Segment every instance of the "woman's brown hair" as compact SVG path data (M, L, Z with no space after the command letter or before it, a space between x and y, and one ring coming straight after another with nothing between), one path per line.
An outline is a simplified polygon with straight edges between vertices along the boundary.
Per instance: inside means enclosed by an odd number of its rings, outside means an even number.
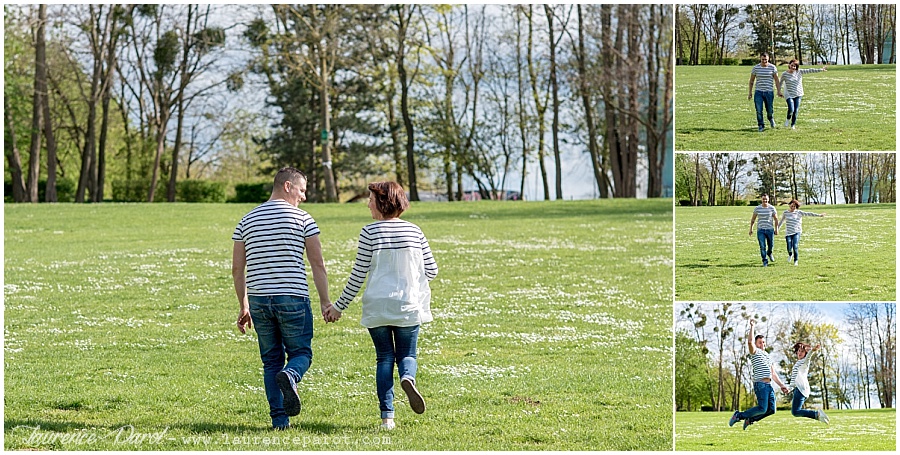
M796 205L797 208L800 209L798 208L802 205L801 204L798 200L794 199L792 199L789 204L789 206L792 205Z
M369 191L373 194L376 208L385 218L395 218L400 216L410 205L404 190L398 183L391 181L387 182L372 182L368 186Z

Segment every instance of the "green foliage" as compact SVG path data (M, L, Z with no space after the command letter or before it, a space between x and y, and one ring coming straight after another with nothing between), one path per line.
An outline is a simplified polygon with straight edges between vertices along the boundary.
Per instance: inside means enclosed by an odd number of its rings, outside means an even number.
M180 51L180 44L178 35L175 31L170 30L163 33L157 42L153 52L153 58L156 68L154 75L157 81L160 81L175 71L175 63Z
M804 95L795 130L783 127L786 113L786 101L776 97L774 103L774 120L777 128L758 133L754 102L747 99L750 68L736 66L676 66L675 89L677 100L675 107L675 150L699 151L895 151L896 144L896 65L849 65L829 67L827 72L809 74L804 77Z
M694 411L699 409L701 405L709 401L710 388L713 384L707 373L707 359L705 349L685 331L679 329L675 336L675 397L676 409L680 411Z
M397 430L381 434L374 378L374 355L369 334L359 325L360 305L358 298L336 325L322 322L314 291L314 362L299 387L304 409L285 433L271 433L255 331L242 335L233 327L237 309L231 275L232 232L238 221L254 204L22 204L5 206L4 347L4 448L75 450L504 450L672 450L672 213L670 200L619 200L544 202L415 203L403 217L424 229L441 270L432 284L434 321L424 326L420 337L417 382L429 405L425 415L412 414L401 395L397 400ZM332 297L338 296L352 269L360 228L372 220L364 204L303 204L320 226ZM116 442L115 433L128 424L136 434L165 432L163 439ZM27 442L33 431L24 425L56 438L56 442ZM224 437L258 439L256 444L224 445ZM275 436L301 440L276 446L260 441ZM77 445L73 440L88 434L113 435ZM326 437L335 444L319 445L310 440ZM389 437L376 447L370 440Z
M56 179L57 202L74 202L74 195L76 188L77 182L69 178L64 177L60 177ZM14 202L12 198L12 185L10 180L4 180L4 202L9 203ZM47 179L40 179L38 186L38 200L42 203L45 199Z
M181 180L176 183L176 202L187 202L196 203L200 202L209 203L218 203L225 202L226 198L225 190L227 186L222 182L216 182L201 180L190 180Z
M150 182L150 178L139 178L128 180L121 179L112 181L112 199L116 202L146 202L149 192ZM154 196L154 202L164 202L166 199L166 192L167 182L160 180L157 185L157 189Z
M271 194L273 184L269 182L267 183L240 183L234 185L235 193L235 197L227 202L246 203L261 203L267 201Z
M828 410L830 426L811 419L793 417L788 410L779 410L774 414L742 431L740 422L733 427L727 425L731 412L677 412L675 418L675 451L767 451L802 452L817 448L825 448L829 451L877 451L894 452L896 448L896 409L850 410Z
M824 218L804 218L799 250L800 262L796 267L787 262L786 245L782 230L775 238L773 250L775 263L762 268L756 233L748 235L752 209L748 207L676 207L675 249L676 300L712 300L857 301L893 301L896 297L896 204L861 204L851 205L811 206L810 211L827 214ZM790 283L790 291L781 292L773 289L773 282ZM866 220L863 226L859 220Z

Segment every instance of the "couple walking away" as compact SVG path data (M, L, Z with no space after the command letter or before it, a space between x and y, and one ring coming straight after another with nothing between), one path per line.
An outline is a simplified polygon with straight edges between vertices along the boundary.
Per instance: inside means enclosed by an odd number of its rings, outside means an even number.
M791 370L790 387L783 383L775 371L774 366L766 349L766 342L763 335L755 335L755 320L751 319L749 323L749 327L747 342L751 356L753 388L757 401L757 405L743 412L735 411L729 421L729 426L733 426L736 422L743 420L743 429L771 415L776 413L775 392L770 382L774 381L784 394L793 393L791 413L795 417L803 417L817 420L828 424L829 420L824 411L803 409L803 404L809 398L811 392L808 379L809 361L811 352L817 351L820 346L811 347L807 344L800 342L793 344L793 351L798 359Z
M393 384L393 364L397 364L403 390L413 411L420 414L425 412L425 401L416 386L417 342L420 324L432 321L429 281L436 277L438 269L426 238L418 226L398 218L410 206L402 187L394 182L369 183L370 196L368 206L375 221L361 229L355 263L350 277L339 299L333 305L329 298L327 276L317 224L309 214L297 206L306 199L307 179L303 173L293 167L284 167L276 174L270 199L252 210L241 219L232 236L234 242L232 272L239 308L237 327L243 333L255 325L263 368L264 383L273 429L282 430L290 426L289 418L300 414L301 402L296 388L312 362L313 322L303 255L305 251L310 264L323 318L327 322L336 322L354 299L368 275L369 283L364 292L361 324L368 328L376 353L376 386L382 420L381 429L394 429Z
M783 97L787 104L787 117L783 125L794 130L802 98L804 94L802 80L803 74L826 71L828 66L824 66L820 69L799 69L799 61L793 58L788 64L788 68L779 79L777 67L769 62L769 53L761 53L760 62L752 68L749 83L748 99L753 98L757 117L758 131L761 132L765 130L765 124L763 118L763 107L765 107L768 122L771 128L775 128L773 108L774 96L773 90L777 89L778 97ZM754 92L754 81L756 85Z
M777 211L773 205L769 204L769 197L766 193L761 196L761 204L755 208L751 218L749 235L753 235L753 225L757 222L757 235L763 266L767 267L770 262L774 262L772 251L774 240L774 236L778 234L778 229L786 224L785 236L788 253L788 260L796 266L799 265L799 243L802 230L802 217L807 216L822 217L826 215L809 212L799 211L800 203L797 199L792 199L789 204L789 210L785 211L779 223Z

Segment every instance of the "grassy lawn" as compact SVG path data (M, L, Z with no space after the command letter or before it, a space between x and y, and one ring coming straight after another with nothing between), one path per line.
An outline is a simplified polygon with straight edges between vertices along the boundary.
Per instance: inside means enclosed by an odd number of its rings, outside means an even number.
M677 66L675 81L675 146L678 151L892 151L896 149L896 65L852 65L829 67L827 72L807 74L803 79L804 93L795 131L783 126L787 111L785 100L776 96L774 103L775 130L767 129L758 134L754 104L747 97L751 66ZM787 66L779 66L779 76Z
M5 380L4 449L76 450L672 450L672 200L609 200L567 202L415 204L403 218L420 225L428 237L441 271L432 285L434 322L425 326L420 336L418 385L428 403L428 413L418 416L398 397L396 431L381 432L374 377L375 355L368 333L359 325L360 305L358 299L337 325L315 321L314 361L299 389L304 408L287 432L271 432L255 332L242 336L233 325L238 312L231 281L231 232L251 205L159 204L5 205ZM350 272L360 228L372 220L364 204L348 205L303 205L320 224L332 298L336 300Z
M859 205L803 206L803 210L826 214L824 218L804 217L799 249L799 267L788 263L786 244L782 230L775 238L773 250L775 263L763 269L754 225L753 235L748 235L752 207L676 207L675 253L676 257L676 300L839 301L892 301L896 299L896 204L863 204ZM779 215L786 209L779 205Z
M773 415L750 426L746 431L742 430L742 421L731 427L727 425L731 412L676 412L676 451L744 451L748 452L791 451L817 452L824 451L875 451L894 452L896 448L896 409L876 409L872 410L827 410L830 421L829 425L810 419L792 417L789 410L779 410Z

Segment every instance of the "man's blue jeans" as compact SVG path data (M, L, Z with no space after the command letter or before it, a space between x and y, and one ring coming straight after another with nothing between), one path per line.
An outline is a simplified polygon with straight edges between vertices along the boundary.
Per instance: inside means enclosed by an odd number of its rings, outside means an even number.
M264 383L267 399L269 404L273 427L282 427L288 425L289 419L283 408L283 396L275 378L280 371L284 370L299 382L309 368L312 360L311 342L313 337L313 325L309 298L287 295L260 296L250 295L248 299L250 304L250 313L258 338L259 349L264 371ZM287 364L284 363L287 354Z
M766 109L767 117L771 124L773 120L773 112L774 92L769 91L765 92L761 91L755 91L754 96L754 101L756 110L758 127L761 129L765 128L763 116L763 105Z
M758 381L754 383L754 391L757 401L757 406L737 414L740 420L749 419L753 423L775 413L775 395L774 390L769 383Z
M791 412L794 417L804 417L812 419L817 419L817 412L813 410L802 409L804 402L808 399L799 390L795 388L793 392L792 406L792 410Z
M768 265L768 260L767 256L772 254L772 250L774 241L774 230L770 229L758 229L757 234L761 257L764 265Z
M787 248L789 255L793 255L793 260L796 261L798 260L798 247L801 233L797 233L790 235L786 236Z
M795 125L797 117L801 102L802 97L797 97L793 98L786 98L787 106L787 120L791 120L791 126Z
M417 369L417 341L420 325L407 327L385 326L368 329L374 344L376 353L376 379L377 393L382 418L394 418L394 411L393 400L394 396L393 365L397 364L400 379L407 378L415 380Z

